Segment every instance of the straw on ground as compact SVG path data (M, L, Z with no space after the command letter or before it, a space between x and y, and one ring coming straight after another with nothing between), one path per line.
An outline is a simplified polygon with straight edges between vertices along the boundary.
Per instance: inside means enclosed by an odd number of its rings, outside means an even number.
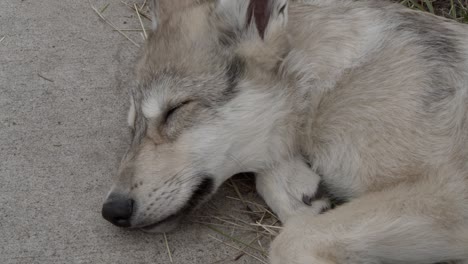
M99 10L90 3L91 8L92 8L99 17L105 22L112 27L128 40L134 44L135 46L139 47L139 44L138 44L130 38L123 32L116 27L115 25L105 18Z
M170 261L170 263L173 263L172 253L171 252L167 238L166 233L163 233L164 238L166 247Z

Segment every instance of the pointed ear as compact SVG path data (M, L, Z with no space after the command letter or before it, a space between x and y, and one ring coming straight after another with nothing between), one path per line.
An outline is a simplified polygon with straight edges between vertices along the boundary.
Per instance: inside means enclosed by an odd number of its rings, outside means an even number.
M261 37L263 38L267 26L270 19L271 12L271 8L269 7L270 1L268 0L254 0L256 1L251 0L247 11L248 21L247 23L250 24L254 22Z
M263 38L270 33L276 32L278 28L284 28L287 22L287 12L288 0L219 0L218 5L218 12L228 25L234 29L234 31L243 31L251 29L255 29L260 37Z
M200 4L210 0L150 0L150 7L152 20L152 24L153 30L157 29L158 25L160 25L162 21L166 20L172 13L182 10L193 5Z

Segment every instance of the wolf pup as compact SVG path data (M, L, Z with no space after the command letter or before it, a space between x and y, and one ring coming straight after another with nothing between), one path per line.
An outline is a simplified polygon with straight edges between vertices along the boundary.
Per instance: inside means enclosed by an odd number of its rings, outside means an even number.
M240 172L256 172L258 191L286 225L271 247L272 264L379 263L434 263L444 261L468 262L468 26L382 1L322 0L297 1L277 0L223 0L198 2L194 0L153 0L153 29L144 48L136 70L138 84L131 90L131 106L128 117L134 136L103 208L103 216L116 225L156 232L170 231L186 214L211 197L226 179ZM318 193L319 186L326 188L330 194L349 203L319 215L328 205L327 198Z

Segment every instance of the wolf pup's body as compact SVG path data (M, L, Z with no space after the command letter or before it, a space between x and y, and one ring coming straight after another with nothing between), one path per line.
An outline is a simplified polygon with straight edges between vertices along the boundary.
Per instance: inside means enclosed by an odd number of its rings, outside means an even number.
M214 193L225 180L239 172L256 172L257 189L286 225L283 232L273 243L271 257L272 264L365 263L433 263L441 261L468 262L468 30L466 26L381 1L319 0L314 1L260 0L224 0L203 2L170 0L159 3L153 0L154 27L137 68L138 87L132 90L132 106L128 118L135 135L103 210L104 217L117 225L155 231L167 231L174 227L181 218ZM333 196L350 201L344 205L317 216L328 204L325 199L315 201L320 180Z

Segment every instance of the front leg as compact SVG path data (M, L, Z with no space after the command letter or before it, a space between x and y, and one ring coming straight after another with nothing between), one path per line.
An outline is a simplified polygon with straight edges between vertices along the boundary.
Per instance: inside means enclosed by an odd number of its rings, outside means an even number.
M318 216L308 213L304 213L290 218L281 233L272 244L270 258L272 264L380 264L384 263L417 264L441 263L454 260L458 263L468 263L468 209L466 192L468 185L462 181L450 183L444 183L434 180L427 180L422 182L402 184L394 188L374 193L367 194L333 210Z
M258 192L263 198L268 205L284 224L289 217L304 211L308 211L314 214L319 214L325 209L329 208L330 204L329 200L319 188L321 179L316 173L312 171L306 163L299 157L294 159L282 162L256 175L256 187Z

